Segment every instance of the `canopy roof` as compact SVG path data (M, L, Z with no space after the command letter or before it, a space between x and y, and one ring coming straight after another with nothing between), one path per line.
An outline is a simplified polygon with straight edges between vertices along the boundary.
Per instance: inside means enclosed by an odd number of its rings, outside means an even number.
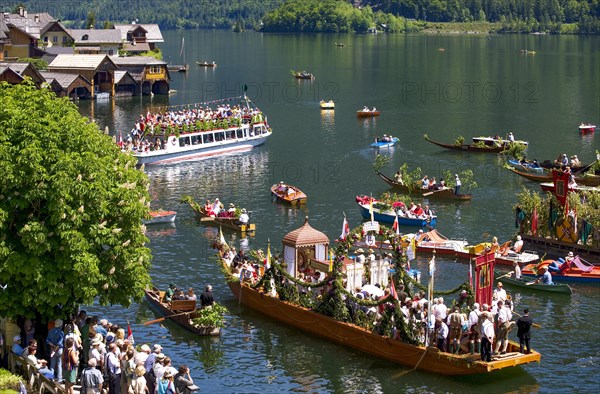
M308 222L308 218L307 216L305 222L303 226L291 232L284 236L282 242L285 246L285 244L297 247L306 246L312 246L318 244L324 244L328 245L329 241L328 237L323 233L311 227Z

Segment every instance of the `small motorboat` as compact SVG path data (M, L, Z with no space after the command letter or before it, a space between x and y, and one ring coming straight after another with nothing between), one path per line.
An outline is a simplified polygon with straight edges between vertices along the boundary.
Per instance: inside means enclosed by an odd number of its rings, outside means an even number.
M365 107L361 110L356 111L357 115L357 117L373 117L378 116L382 113L380 111L376 110L376 108L370 109L366 107Z
M331 110L335 109L335 104L333 100L326 101L322 100L320 102L320 108L323 110Z
M596 125L594 125L588 122L589 123L581 123L581 124L578 129L579 129L579 132L584 133L590 133L595 131Z
M306 203L307 198L306 194L296 187L295 186L287 185L283 182L278 183L280 184L276 184L271 187L271 194L274 201L278 201L290 204L294 206Z
M143 224L154 224L169 223L173 223L175 220L177 212L175 211L168 211L159 210L155 211L150 211L150 219L143 220Z
M397 144L400 140L396 137L393 137L384 135L384 137L382 138L377 137L376 141L371 144L370 145L371 148L379 149L384 148L390 148Z

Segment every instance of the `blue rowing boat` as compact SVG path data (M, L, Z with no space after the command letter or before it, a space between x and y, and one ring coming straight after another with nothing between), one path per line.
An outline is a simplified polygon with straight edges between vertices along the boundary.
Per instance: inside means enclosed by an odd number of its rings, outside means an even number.
M544 172L544 168L543 168L536 163L532 162L523 162L516 160L512 159L508 159L510 160L507 160L508 164L516 168L521 168L526 170L527 171L532 172L543 173Z
M429 226L433 227L436 224L437 216L427 217L414 217L414 218L398 215L398 223L399 225L424 227ZM396 218L396 212L392 209L386 211L373 207L373 219L378 222L393 224ZM371 219L370 205L366 203L357 201L361 214L366 219Z
M400 140L396 137L392 137L391 140L386 141L380 140L379 139L375 142L371 144L370 145L371 148L379 149L384 148L390 148L397 144Z

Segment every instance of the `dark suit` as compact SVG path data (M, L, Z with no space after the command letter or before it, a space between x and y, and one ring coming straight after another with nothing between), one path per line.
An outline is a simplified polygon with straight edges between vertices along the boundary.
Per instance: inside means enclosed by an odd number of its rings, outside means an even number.
M524 315L518 319L516 324L518 329L517 334L518 339L519 337L520 345L520 352L524 354L524 344L526 349L526 354L530 354L530 347L529 343L531 336L531 332L530 332L532 324L532 318L528 315Z

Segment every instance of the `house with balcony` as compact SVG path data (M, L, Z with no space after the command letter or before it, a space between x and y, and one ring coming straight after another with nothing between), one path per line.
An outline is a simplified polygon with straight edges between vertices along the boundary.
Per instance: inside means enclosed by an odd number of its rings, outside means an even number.
M111 58L117 66L119 70L127 71L135 81L136 85L133 95L168 94L170 87L170 76L166 62L151 57L139 56L132 56L130 57L113 57Z

